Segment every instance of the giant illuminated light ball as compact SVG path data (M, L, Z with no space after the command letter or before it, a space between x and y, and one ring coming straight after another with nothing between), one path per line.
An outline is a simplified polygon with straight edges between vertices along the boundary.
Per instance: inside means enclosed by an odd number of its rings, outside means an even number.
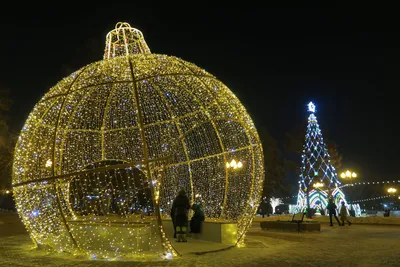
M107 35L104 59L86 66L73 73L51 88L36 105L26 120L16 145L13 170L13 189L19 215L36 244L67 252L83 251L94 257L108 257L131 254L138 255L162 250L174 254L163 223L171 208L171 204L180 188L185 188L191 201L202 203L207 220L237 221L237 242L242 241L258 206L264 178L263 155L262 148L255 126L246 110L237 98L224 84L209 73L193 64L176 57L151 53L140 31L125 23L117 23L116 28Z

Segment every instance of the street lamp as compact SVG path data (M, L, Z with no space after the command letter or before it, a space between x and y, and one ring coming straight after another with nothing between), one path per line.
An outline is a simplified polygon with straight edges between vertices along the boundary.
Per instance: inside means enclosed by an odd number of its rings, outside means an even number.
M232 160L229 164L229 162L226 163L226 168L231 168L236 169L240 168L239 169L243 167L243 163L240 161L236 162L233 158Z
M342 177L340 178L346 179L350 179L350 183L353 178L357 178L357 174L354 172L352 172L348 170L346 172L342 172L340 176Z
M397 189L393 188L389 188L387 191L388 193L393 194L397 192Z
M340 177L343 179L350 179L350 183L352 187L353 185L352 180L353 178L357 178L357 174L356 173L349 170L345 170L347 171L341 173ZM354 212L353 209L353 205L352 207L351 202L349 199L350 211L350 215L353 216L354 216L353 213Z
M394 196L397 191L397 189L392 187L388 189L387 192L392 195L393 195L393 199L394 197ZM388 211L388 216L390 216L390 208ZM389 201L389 206L391 204ZM400 197L399 198L400 200Z
M325 185L322 183L318 182L314 184L313 183L313 187L318 189L319 188L323 187Z
M397 189L396 188L392 188L392 187L388 189L387 192L392 195L393 195L393 198L394 196L397 191Z

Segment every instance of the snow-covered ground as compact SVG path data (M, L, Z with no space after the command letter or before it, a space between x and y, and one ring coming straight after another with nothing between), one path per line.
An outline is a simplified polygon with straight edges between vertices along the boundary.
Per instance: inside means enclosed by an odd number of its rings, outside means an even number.
M255 222L246 237L246 246L242 248L234 248L224 251L199 255L185 253L185 247L181 251L183 256L178 259L153 262L109 261L100 261L74 258L67 255L54 254L34 249L30 240L23 227L15 215L0 215L0 221L4 223L0 225L0 267L16 266L42 267L51 266L55 267L62 266L80 267L87 266L103 266L107 267L128 266L216 266L220 267L227 266L231 267L236 266L320 266L328 267L333 266L367 267L372 266L400 266L400 226L368 225L356 225L341 227L336 226L330 227L323 222L321 232L311 232L303 233L261 230L258 222ZM203 245L194 240L190 240L186 245L192 250L197 246Z

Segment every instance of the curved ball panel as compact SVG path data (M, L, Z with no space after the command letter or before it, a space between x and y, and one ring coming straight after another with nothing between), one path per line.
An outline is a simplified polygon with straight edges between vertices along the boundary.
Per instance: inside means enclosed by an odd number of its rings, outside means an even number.
M16 146L13 173L18 210L34 240L55 248L70 250L75 246L86 251L111 251L112 256L122 252L114 246L128 247L134 238L140 244L128 252L150 250L165 243L153 235L161 228L153 220L148 224L137 214L139 210L157 214L159 206L162 216L166 215L177 192L181 187L185 187L191 200L202 202L207 219L235 220L238 224L238 241L242 239L256 211L264 177L262 149L254 124L241 103L229 89L212 75L190 63L175 57L151 54L138 54L107 59L91 64L72 74L53 87L35 107L27 119ZM129 241L110 227L111 222L124 224L133 222L134 218L142 223L134 225ZM88 235L83 225L95 224L93 235ZM140 236L146 236L148 241L138 241ZM133 167L140 169L140 174L134 171ZM145 247L143 243L149 242L150 247Z

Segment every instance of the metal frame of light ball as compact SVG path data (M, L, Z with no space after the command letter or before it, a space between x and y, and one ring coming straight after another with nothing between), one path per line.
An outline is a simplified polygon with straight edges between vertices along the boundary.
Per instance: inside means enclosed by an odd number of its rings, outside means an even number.
M238 243L242 241L256 211L262 188L263 178L263 162L262 147L259 141L257 132L250 118L247 114L242 114L239 120L232 117L221 116L221 118L214 117L207 120L196 125L184 133L181 133L179 138L171 142L178 146L183 143L184 138L192 132L211 121L224 120L228 120L240 124L246 132L249 142L252 138L257 140L257 143L252 143L247 146L238 148L235 152L245 149L251 149L252 165L252 186L249 193L249 206L251 210L247 210L241 218L242 222L239 228ZM27 179L24 173L25 179L20 179L13 184L15 196L17 200L17 207L22 219L29 230L30 224L24 216L25 205L29 205L29 199L18 199L24 190L34 190L39 187L44 186L50 187L54 190L59 212L62 220L75 246L79 248L70 230L64 214L61 199L63 194L62 189L62 181L66 181L78 175L100 171L100 169L88 170L81 169L71 173L61 174L62 166L57 164L61 158L56 157L56 141L55 139L52 148L52 165L49 165L49 160L46 161L45 169L51 169L51 175L32 180ZM151 181L154 169L151 169L150 164L158 162L158 169L163 171L171 166L167 163L173 155L172 154L156 159L149 159L147 150L148 145L144 141L143 146L143 153L146 158L142 161L129 163L118 166L110 166L102 168L102 170L112 170L118 168L141 165ZM63 104L67 101L69 93L73 94L78 90L82 90L82 88L70 92L72 84L67 92L56 95L51 95L52 91L45 95L38 105L42 104L47 101L52 101L46 112L39 118L35 118L29 117L26 124L21 132L21 137L29 133L30 128L41 127L42 120L47 114L53 106L56 101L50 100L64 97ZM162 243L166 253L178 254L169 241L162 229L162 224L159 205L160 183L155 189L151 182L152 198L159 227L159 233L162 239ZM73 75L75 76L74 81L84 72L103 64L107 70L107 62L113 62L113 60L93 63L83 68ZM23 161L28 162L32 151L20 151L18 142L16 148L16 162ZM137 82L133 70L132 60L135 56L125 56L118 59L122 61L127 59L132 77L132 80L126 82L136 87ZM138 112L138 127L143 141L147 139L144 132L143 116L139 107ZM223 167L227 164L229 160L227 156L233 152L224 150L218 155L208 155L203 158L198 158L195 160L203 160L212 157L222 156L224 158ZM226 176L224 204L227 198L228 174L228 170L226 170ZM191 75L198 79L200 75L192 71L194 65L184 66L193 72ZM146 53L144 56L146 60L153 57L164 56ZM56 138L59 130L57 127L60 122L58 121L56 126L54 130L54 138ZM180 64L190 64L179 59L168 57L170 59L179 61ZM212 76L203 72L204 77L218 81ZM137 89L133 88L136 101L139 99ZM64 128L62 143L69 130ZM255 174L255 164L261 164L260 168ZM40 242L40 237L31 236L33 240ZM61 107L58 114L58 120L60 119L63 110ZM238 110L236 116L240 116L240 112L245 112L244 107L242 110ZM102 146L102 159L105 154L105 146ZM150 80L158 76L148 76L144 78ZM171 123L179 121L180 118L174 118ZM222 149L225 147L220 138L220 144ZM258 150L258 155L253 154L256 147ZM189 160L185 163L189 166L193 160ZM13 179L18 175L14 169ZM233 98L235 96L227 89L227 91ZM90 87L98 87L98 84L94 84ZM62 86L61 82L54 87ZM136 106L140 106L140 102L136 102ZM115 81L110 81L110 85L115 83ZM112 130L127 130L124 128ZM108 83L101 83L102 87ZM32 112L32 116L37 115ZM193 189L193 180L191 186Z

